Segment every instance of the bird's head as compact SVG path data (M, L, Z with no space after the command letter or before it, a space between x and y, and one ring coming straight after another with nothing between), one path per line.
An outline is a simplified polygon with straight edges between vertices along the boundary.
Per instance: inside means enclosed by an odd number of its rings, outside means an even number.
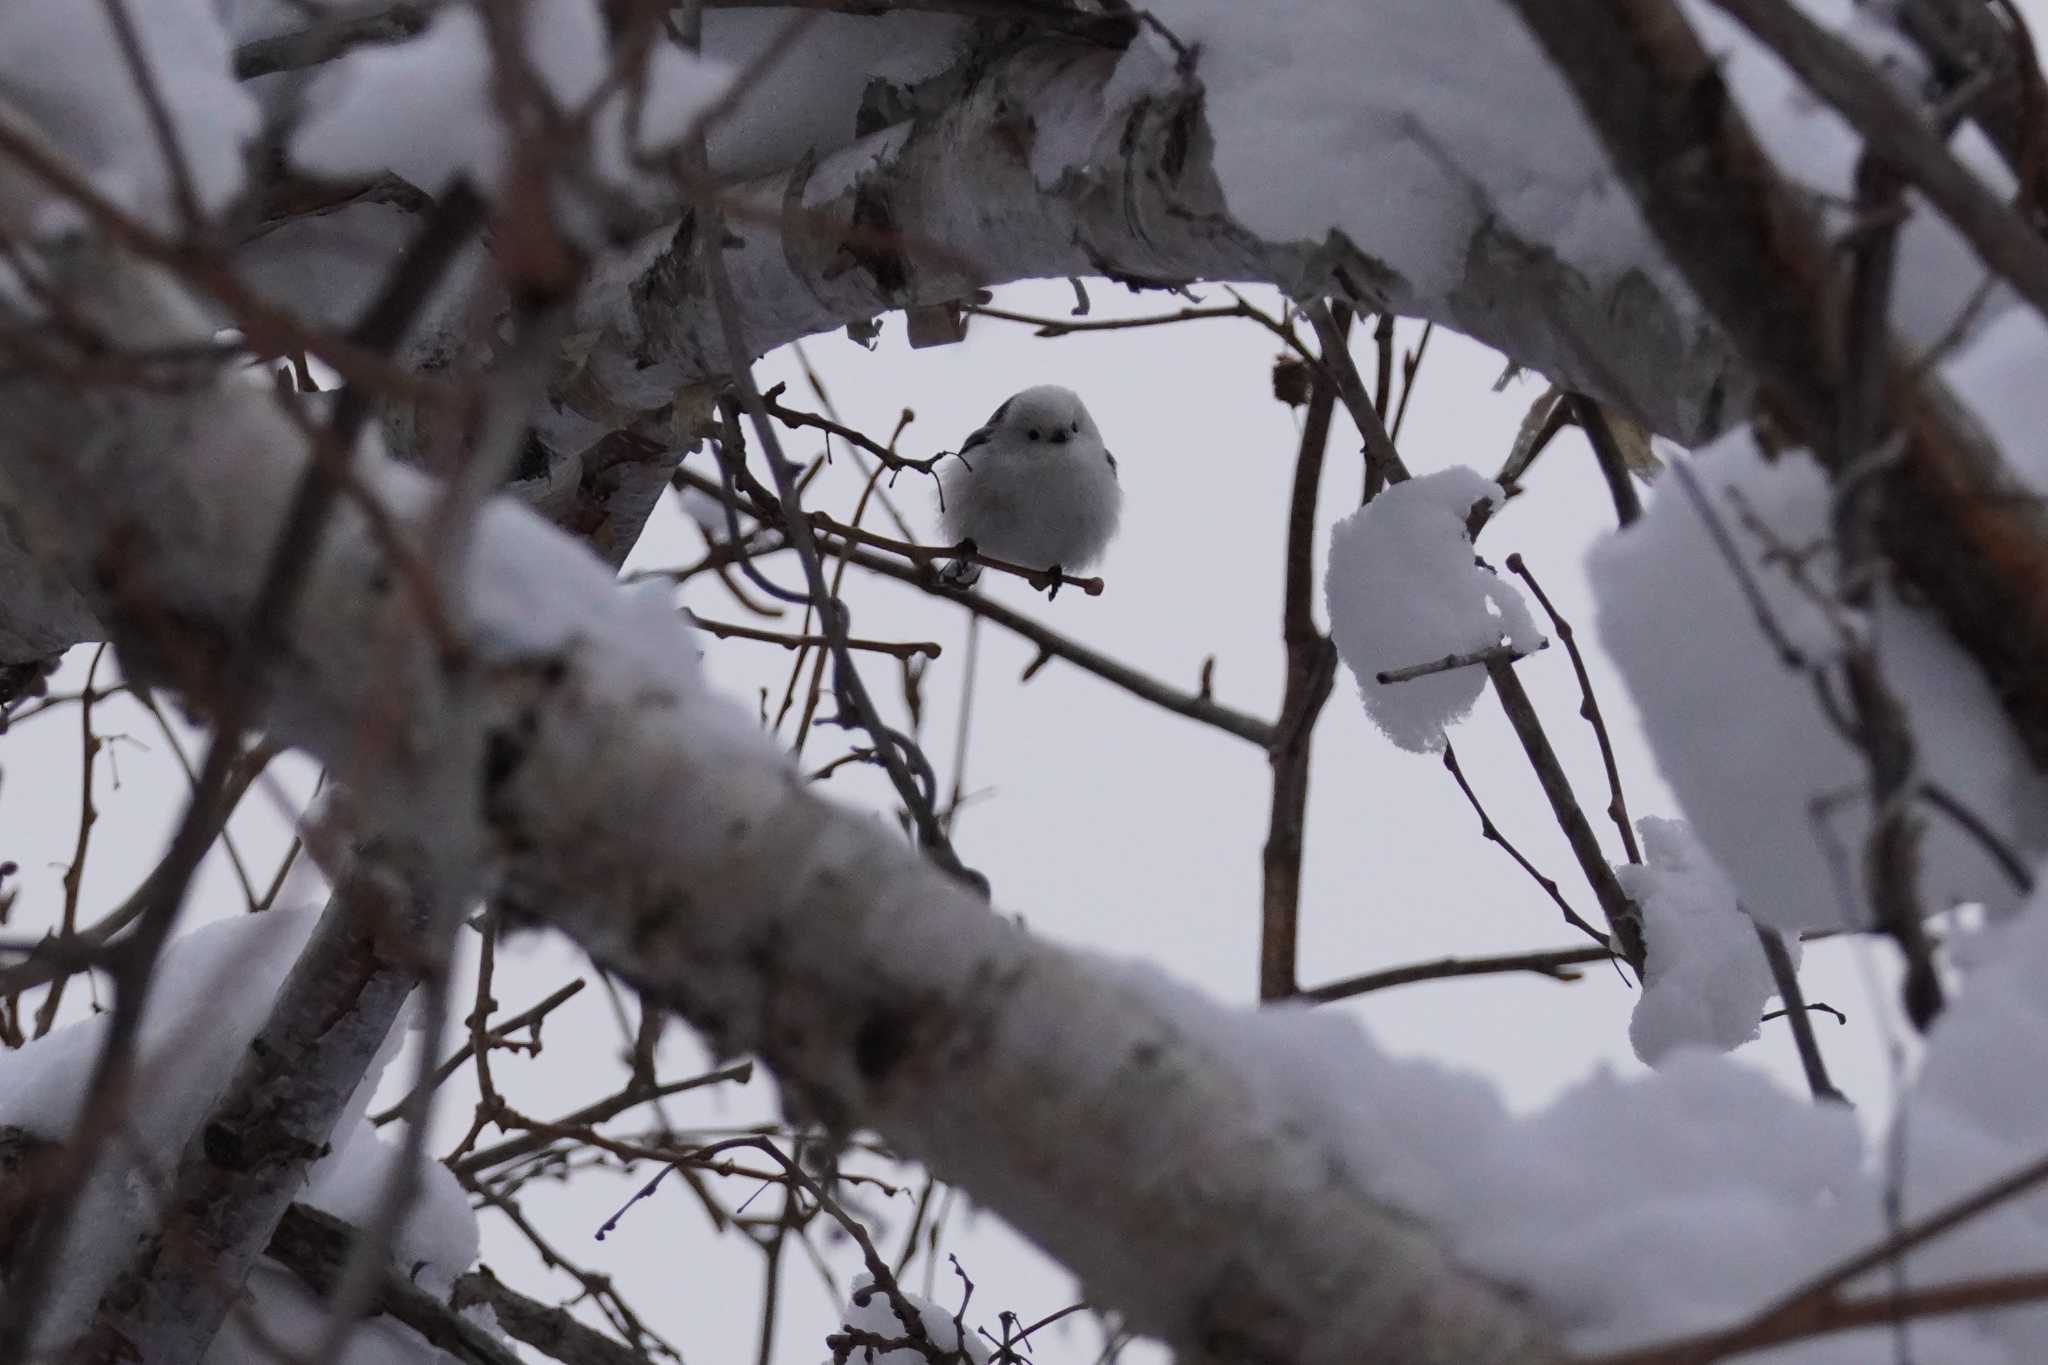
M990 420L989 429L1022 440L1025 444L1044 443L1057 447L1079 440L1100 440L1099 432L1080 398L1069 389L1053 385L1043 385L1021 391L1006 402Z

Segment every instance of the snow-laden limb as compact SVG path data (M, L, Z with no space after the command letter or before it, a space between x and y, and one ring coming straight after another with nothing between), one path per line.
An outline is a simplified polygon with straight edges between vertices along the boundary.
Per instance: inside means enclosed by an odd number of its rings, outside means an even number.
M563 928L651 998L675 1008L728 1051L756 1050L777 1071L792 1105L843 1126L868 1125L1013 1222L1081 1276L1091 1297L1194 1356L1350 1362L1368 1341L1389 1361L1538 1362L1557 1358L1537 1310L1461 1267L1433 1230L1383 1200L1369 1150L1350 1150L1299 1094L1274 1087L1263 1057L1232 1045L1242 1018L1143 973L1035 940L922 860L884 825L816 798L741 706L707 693L696 675L695 645L661 593L621 592L604 566L522 507L497 501L476 522L462 623L465 723L482 727L488 759L463 777L485 829L498 904ZM304 439L267 393L232 381L190 396L75 388L20 374L0 381L0 400L15 417L0 434L0 506L43 557L99 587L95 604L130 654L197 699L209 696L215 649L238 629L305 457ZM353 503L330 526L266 700L271 732L346 768L367 736L383 737L385 766L357 779L366 808L449 760L438 740L450 680ZM434 491L422 476L367 453L357 471L401 525L426 514ZM82 258L64 282L86 310L132 266ZM130 306L121 325L169 333L204 321L160 294L153 315Z
M463 774L488 837L498 903L562 930L728 1050L756 1050L776 1069L791 1105L845 1127L867 1125L1011 1221L1078 1273L1089 1296L1200 1360L1378 1361L1556 1362L1561 1334L1589 1349L1723 1326L1880 1233L1880 1178L1865 1170L1853 1116L1800 1102L1724 1059L1681 1056L1651 1080L1593 1082L1522 1123L1481 1083L1380 1054L1344 1016L1299 1008L1232 1012L1155 972L1040 943L934 871L881 824L812 796L743 708L704 689L691 637L659 595L620 591L602 565L524 509L499 501L477 523L461 642L471 719L486 730L488 760ZM175 680L208 680L207 654L234 630L304 458L297 430L262 392L232 383L199 396L73 391L21 375L0 396L24 421L0 434L5 504L44 533L39 550L70 565L103 564L101 606L128 642L175 623L184 651L152 651ZM406 736L388 755L407 787L445 758L439 655L385 577L380 549L351 505L330 530L268 706L275 732L344 764L367 732ZM1979 1314L1915 1330L1929 1357L1951 1365L2018 1365L2042 1358L2036 1314ZM1994 1102L1970 1065L1988 1047L1959 1047L1945 1095L1920 1110L1951 1117L1965 1158L1970 1122L2038 1147L2034 1108ZM1943 1268L1969 1274L2025 1263L2048 1244L2032 1226L1999 1223L1940 1242ZM432 504L422 476L365 453L358 473L405 524ZM1800 1365L1868 1358L1868 1340L1801 1346ZM85 299L122 267L90 260L71 284ZM2033 944L2015 983L2039 980L2041 943ZM1968 994L1940 1027L1969 1028ZM1915 1165L1915 1179L1952 1180L1947 1166ZM1559 1241L1558 1209L1574 1210L1573 1237ZM71 421L60 442L47 419L61 407Z
M1597 170L1573 163L1550 185L1551 159L1494 184L1498 153L1467 169L1436 168L1384 200L1404 211L1329 221L1276 225L1244 190L1227 195L1213 167L1211 123L1258 104L1231 57L1185 76L1149 40L1121 53L1063 40L1042 40L959 66L959 84L892 126L855 140L843 89L820 101L803 85L816 62L772 71L712 139L724 164L778 167L728 193L729 264L749 341L762 349L909 306L947 302L1013 279L1100 274L1137 283L1257 279L1431 318L1469 333L1680 438L1704 436L1747 406L1748 387L1713 330L1663 276L1624 250L1560 255L1548 236ZM699 222L688 213L597 264L536 426L548 459L531 492L550 513L622 560L682 451L703 434L706 391L730 372L695 243ZM410 237L400 211L374 202L287 225L258 237L240 260L258 289L314 319L345 323ZM1512 62L1541 60L1519 49L1476 62L1455 25L1418 27L1416 43L1365 48L1368 70L1345 70L1351 93L1390 90L1389 103L1357 112L1366 147L1412 168L1418 147L1467 145L1473 132L1454 97L1408 108L1413 81L1390 82L1439 58L1471 111L1489 108L1494 78L1542 79ZM475 310L465 304L415 338L414 358L473 350ZM21 632L74 640L92 634L45 611L22 619ZM954 30L920 31L918 79L959 40ZM1370 174L1333 163L1295 184L1368 183ZM1610 240L1621 218L1611 216L1572 241ZM375 164L375 148L350 144L351 165ZM847 120L836 142L825 138L825 120ZM1279 233L1262 238L1238 214ZM417 148L390 147L387 165Z
M147 1343L154 1365L184 1365L203 1357L288 1207L339 1126L346 1132L359 1126L387 1041L414 983L410 970L388 959L389 936L408 918L365 858L338 889L278 992L269 1016L242 1055L235 1076L218 1101L183 1138L163 1211L100 1301L90 1332L96 1341ZM379 1143L351 1141L316 1167L313 1199L325 1203L354 1189L375 1190L378 1180L364 1172L392 1154ZM50 1336L65 1340L73 1325L50 1322ZM457 1269L473 1256L450 1258Z
M1999 839L2017 848L2041 847L2048 794L1981 675L1929 611L1882 590L1868 619L1848 618L1833 602L1838 576L1829 538L1830 495L1823 471L1804 451L1788 451L1769 461L1747 428L1726 436L1662 481L1639 522L1599 543L1589 557L1600 639L1626 679L1658 763L1697 835L1741 891L1745 908L1760 923L1787 930L1843 928L1859 922L1869 889L1862 852L1872 821L1864 755L1823 709L1810 669L1835 665L1844 647L1843 629L1865 633L1920 745L1922 777L1984 821ZM1964 827L1926 807L1919 886L1930 912L1972 900L2003 909L2018 899L2012 877L1997 855ZM1780 643L1790 644L1801 662L1788 662Z
M1502 489L1483 476L1462 466L1394 484L1332 529L1325 589L1333 640L1356 681L1365 709L1379 728L1396 744L1415 753L1442 749L1445 727L1465 716L1485 686L1487 674L1478 655L1503 649L1521 655L1543 643L1518 591L1475 562L1467 519L1477 510L1493 511L1503 499ZM1409 677L1407 672L1460 658L1463 664Z
M318 919L310 912L277 910L211 924L174 942L156 965L156 986L138 1043L139 1072L150 1082L123 1114L122 1141L103 1144L64 1243L55 1249L41 1321L44 1343L71 1339L125 1266L114 1250L140 1249L159 1224L164 1176L179 1169L181 1150L197 1146L216 1099L227 1091ZM219 1200L279 1198L268 1213L221 1208L202 1213L230 1224L242 1218L274 1224L291 1196L343 1217L359 1217L380 1187L396 1153L362 1116L397 1040L367 1020L352 1030L344 1019L341 1035L321 1045L350 1053L355 1074L300 1079L306 1089L322 1088L318 1137L276 1181L222 1179L211 1193ZM213 1364L242 1358L229 1343L202 1357L218 1323L183 1325L170 1310L177 1302L193 1308L224 1292L230 1300L271 1234L264 1225L249 1248L209 1244L208 1257L187 1261L170 1254L160 1272L136 1275L129 1286L157 1302L115 1304L106 1326L116 1331L142 1327L150 1359L204 1359ZM0 1057L0 1125L58 1143L69 1136L86 1099L85 1079L107 1030L108 1017L98 1015ZM477 1227L454 1177L434 1166L421 1172L425 1193L404 1221L392 1250L394 1264L420 1268L424 1283L443 1292L476 1259ZM260 1135L246 1126L211 1138L215 1158L229 1167L241 1155L227 1139ZM267 1299L259 1289L259 1318L273 1326L300 1292ZM215 1269L237 1276L230 1286L213 1283ZM209 1257L236 1250L239 1267ZM230 1327L220 1341L236 1340L241 1329Z
M817 128L781 128L795 74L771 73L735 114L726 156L744 165L781 146L797 160L726 193L727 261L749 343L762 349L911 306L955 301L988 286L1025 278L1099 274L1139 284L1261 279L1301 293L1332 291L1368 308L1426 316L1474 335L1677 436L1701 437L1746 405L1746 389L1713 331L1631 260L1597 272L1560 260L1541 236L1487 211L1489 187L1455 175L1418 188L1410 220L1335 224L1268 241L1239 222L1213 171L1202 81L1182 75L1147 45L1122 54L1064 41L1038 41L983 63L967 63L958 93L879 132L823 146ZM536 428L568 491L617 483L610 505L621 557L670 470L706 424L701 386L723 382L736 358L726 355L697 248L700 219L688 211L596 266ZM276 282L348 294L349 263L387 261L390 210L372 206L276 232L256 246ZM1468 228L1448 254L1432 204ZM321 253L322 270L291 268L296 242Z
M1334 291L1368 309L1395 308L1472 334L1675 435L1698 436L1724 423L1744 392L1712 333L1638 271L1593 277L1559 261L1544 243L1486 218L1457 252L1455 278L1443 278L1443 244L1427 232L1433 223L1349 243L1323 229L1297 238L1266 240L1237 220L1214 174L1201 88L1140 46L1121 56L1085 46L1044 41L988 66L941 110L865 137L838 151L735 191L726 221L735 238L727 259L751 344L766 347L914 304L942 303L1012 279L1097 274L1130 281L1267 280L1299 292ZM683 386L729 370L692 244L698 224L687 215L602 271L583 314L591 349L579 384L557 386L554 438L577 450L616 425L619 413L651 412ZM1461 182L1434 188L1465 206L1486 189ZM579 438L571 429L578 414L590 425ZM1352 174L1326 166L1324 180Z

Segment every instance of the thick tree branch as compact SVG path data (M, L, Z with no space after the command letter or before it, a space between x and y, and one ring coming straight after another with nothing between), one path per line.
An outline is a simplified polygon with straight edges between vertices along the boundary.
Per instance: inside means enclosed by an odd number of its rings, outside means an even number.
M414 982L404 958L418 928L363 858L357 867L338 889L278 995L270 1018L252 1043L231 1086L187 1143L158 1225L144 1237L116 1281L101 1298L87 1350L94 1358L116 1359L142 1343L153 1365L172 1365L201 1359L313 1162L323 1155L335 1123L388 1034Z
M1003 1215L1083 1278L1092 1297L1194 1357L1349 1363L1366 1341L1387 1358L1531 1364L1559 1359L1551 1329L1525 1300L1463 1269L1429 1227L1381 1203L1313 1114L1275 1115L1257 1064L1215 1044L1231 1021L1202 997L1137 981L1125 967L1035 940L916 855L886 826L818 799L741 707L705 693L692 675L693 648L669 612L617 591L609 571L520 508L500 501L478 520L459 631L470 670L459 694L466 724L482 728L489 762L442 776L466 781L475 807L444 818L482 820L502 910L559 926L654 1001L677 1009L725 1052L757 1052L776 1071L790 1105L844 1130L865 1125ZM122 630L177 620L193 656L166 662L195 699L207 697L215 645L229 637L306 453L302 436L264 395L233 384L184 397L78 390L44 375L0 378L3 503L53 564L120 597ZM403 598L381 588L383 551L353 504L329 531L290 634L292 675L266 699L274 732L329 762L346 762L372 730L430 737L453 683L436 664L440 649ZM358 474L398 521L428 514L434 493L416 472L366 459ZM88 299L133 267L117 258L80 259L61 284ZM421 781L449 752L423 739L387 781ZM361 660L383 660L378 688L362 687ZM1087 1039L1087 1047L1046 1046L1048 1036Z

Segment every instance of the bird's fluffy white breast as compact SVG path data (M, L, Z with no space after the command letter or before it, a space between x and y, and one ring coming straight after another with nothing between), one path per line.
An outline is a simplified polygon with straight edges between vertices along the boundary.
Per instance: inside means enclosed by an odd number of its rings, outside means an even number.
M1115 531L1120 511L1121 491L1100 440L1086 435L1068 444L1026 443L1006 433L981 444L942 471L945 534L954 541L971 537L983 553L1036 568L1058 565L1068 570L1087 566L1099 557Z

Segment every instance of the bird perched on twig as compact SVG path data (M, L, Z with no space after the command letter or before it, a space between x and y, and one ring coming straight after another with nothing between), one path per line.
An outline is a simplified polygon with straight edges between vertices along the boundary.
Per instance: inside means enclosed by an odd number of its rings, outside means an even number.
M948 468L940 474L943 533L968 550L1047 572L1055 594L1062 573L1088 565L1100 556L1117 529L1121 502L1116 463L1080 398L1069 389L1047 385L1023 390L1004 402L958 449L960 469ZM947 580L966 585L979 575L971 560L960 559L947 570Z

